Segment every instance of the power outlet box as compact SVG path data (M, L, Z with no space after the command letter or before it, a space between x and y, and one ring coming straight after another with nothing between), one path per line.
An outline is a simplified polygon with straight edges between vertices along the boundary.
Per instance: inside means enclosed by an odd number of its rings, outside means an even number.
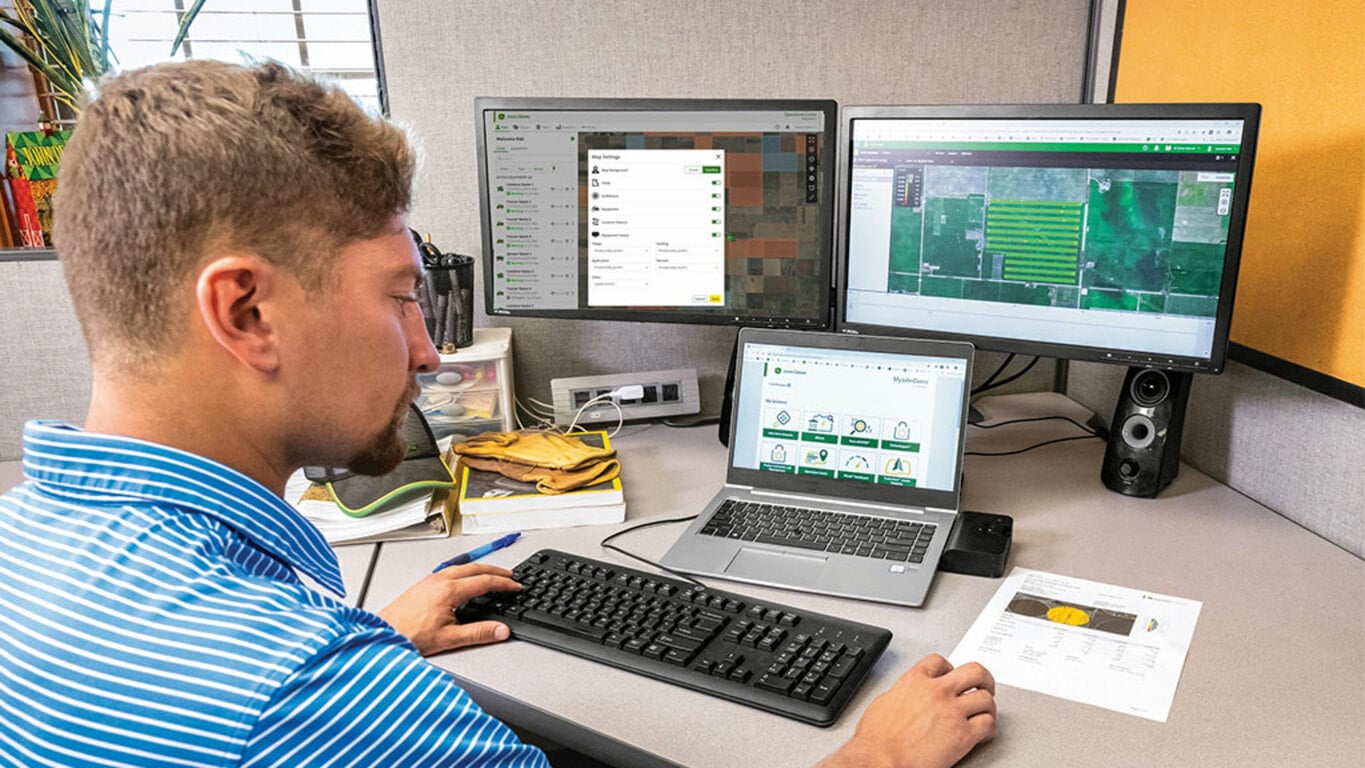
M593 398L625 387L638 386L642 389L638 396L621 399L618 395L613 399L620 407L625 420L645 419L699 413L701 409L699 385L695 369L666 370L551 379L550 383L556 423L564 427L571 423L582 406ZM615 407L603 400L584 410L577 420L581 424L617 421L619 415Z

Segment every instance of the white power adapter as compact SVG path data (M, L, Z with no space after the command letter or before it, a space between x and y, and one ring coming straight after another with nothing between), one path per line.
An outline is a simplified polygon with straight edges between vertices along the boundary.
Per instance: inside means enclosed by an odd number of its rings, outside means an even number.
M616 402L636 400L641 400L644 395L644 386L637 384L620 387L613 391L612 398Z
M614 422L620 417L626 420L654 418L699 413L701 409L699 387L695 368L551 379L551 387L556 423L565 426L577 419L577 424Z

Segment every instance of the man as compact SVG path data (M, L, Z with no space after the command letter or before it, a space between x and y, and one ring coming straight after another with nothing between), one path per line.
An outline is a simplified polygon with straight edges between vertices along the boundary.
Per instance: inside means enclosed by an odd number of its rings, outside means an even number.
M0 499L0 765L545 765L545 757L486 714L422 655L508 638L500 623L456 624L453 609L479 593L520 588L505 569L474 564L429 575L376 616L304 587L297 573L340 595L337 561L318 532L279 498L288 477L303 465L329 465L382 474L401 461L400 424L416 391L415 376L439 363L415 302L421 265L404 224L415 162L402 132L362 111L343 94L271 63L252 68L198 61L147 68L112 78L85 111L64 156L56 202L55 240L91 358L94 390L84 428L30 421L24 436L26 482ZM954 670L940 657L929 657L869 707L854 736L826 765L947 765L994 731L993 680L976 664Z

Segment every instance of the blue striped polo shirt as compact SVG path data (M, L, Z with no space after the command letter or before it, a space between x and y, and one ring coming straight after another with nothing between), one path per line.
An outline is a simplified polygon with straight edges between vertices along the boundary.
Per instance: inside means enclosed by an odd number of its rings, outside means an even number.
M0 765L167 766L205 765L364 766L546 766L546 759L479 708L446 674L423 660L410 642L373 614L343 604L300 583L299 572L339 596L345 593L335 556L317 529L257 481L214 461L145 441L91 433L58 423L33 421L24 429L24 482L0 498Z

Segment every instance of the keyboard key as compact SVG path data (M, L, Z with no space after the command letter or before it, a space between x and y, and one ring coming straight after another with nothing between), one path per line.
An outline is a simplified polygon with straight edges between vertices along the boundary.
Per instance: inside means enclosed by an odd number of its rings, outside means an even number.
M765 673L763 676L759 677L755 683L756 687L785 695L794 687L795 681L785 677Z
M666 653L663 658L665 662L679 666L687 666L695 654L689 651L673 648Z
M521 618L524 622L557 629L571 635L588 638L600 642L606 635L605 630L590 626L585 626L552 614L537 610L524 612Z
M670 648L675 648L691 652L700 647L701 643L697 641L668 634L662 634L655 638L655 642Z
M692 627L684 626L680 626L674 630L673 634L679 637L692 640L699 644L703 643L710 639L715 633Z
M757 536L754 540L759 543L769 544L790 547L823 551L825 547L824 543L817 540L801 538L797 539L774 536Z
M834 663L829 672L830 677L842 679L848 675L852 670L856 663L854 657L845 655L841 657Z
M724 626L724 620L717 620L704 616L700 616L695 619L693 626L699 630L709 633L713 633L718 631Z

